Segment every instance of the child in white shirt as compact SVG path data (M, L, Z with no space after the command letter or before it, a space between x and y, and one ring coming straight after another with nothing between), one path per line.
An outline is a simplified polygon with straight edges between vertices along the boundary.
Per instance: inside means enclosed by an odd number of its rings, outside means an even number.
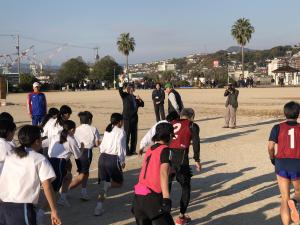
M76 128L75 137L79 143L84 143L84 149L80 158L75 160L77 167L79 175L73 179L68 189L76 188L78 185L82 184L81 195L81 199L86 201L90 199L87 193L87 183L89 175L89 170L92 160L92 155L93 157L92 151L93 147L99 146L100 142L100 134L97 128L91 126L92 122L93 116L89 111L79 112L78 117L79 115L81 125Z

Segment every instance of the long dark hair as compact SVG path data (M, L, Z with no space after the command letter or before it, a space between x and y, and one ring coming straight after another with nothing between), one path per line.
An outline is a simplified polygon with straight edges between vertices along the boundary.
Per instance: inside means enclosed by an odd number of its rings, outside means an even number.
M114 126L116 126L119 122L123 120L123 118L122 114L118 113L114 113L111 115L110 124L106 127L106 131L109 132L111 132Z
M63 126L64 121L65 121L63 117L66 114L72 114L72 110L69 106L65 105L62 105L59 111L59 115L58 113L56 124L60 124L58 125Z
M7 139L5 138L9 138L8 137L9 132L14 132L16 130L16 126L15 123L10 120L2 119L0 119L0 138Z
M18 138L20 145L19 147L15 148L15 153L21 158L22 158L28 155L28 153L25 149L26 146L28 148L32 146L32 145L36 140L41 138L41 135L40 128L36 126L29 125L25 125L20 129L18 134Z
M71 129L75 129L76 127L76 125L74 121L70 120L65 120L67 121L64 121L62 126L63 128L63 129L60 135L60 139L59 143L62 144L66 142L67 141L68 133Z
M56 108L52 107L54 108L50 108L48 111L48 112L44 118L41 124L40 125L41 128L45 128L44 127L49 120L55 116L59 116L58 115L60 111Z

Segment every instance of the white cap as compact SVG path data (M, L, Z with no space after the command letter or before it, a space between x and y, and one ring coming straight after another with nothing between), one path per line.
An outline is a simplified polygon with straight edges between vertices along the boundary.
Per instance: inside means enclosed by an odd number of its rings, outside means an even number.
M41 85L37 82L34 82L33 84L33 88L40 86Z

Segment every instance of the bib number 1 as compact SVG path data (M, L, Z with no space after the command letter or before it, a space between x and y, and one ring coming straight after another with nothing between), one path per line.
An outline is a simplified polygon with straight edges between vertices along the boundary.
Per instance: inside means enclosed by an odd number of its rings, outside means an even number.
M295 148L295 135L294 128L290 129L288 132L289 137L290 135L290 148L293 149Z

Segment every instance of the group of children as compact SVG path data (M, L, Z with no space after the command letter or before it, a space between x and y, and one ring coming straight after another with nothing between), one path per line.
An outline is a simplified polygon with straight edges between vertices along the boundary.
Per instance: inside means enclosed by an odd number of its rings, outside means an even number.
M113 113L111 117L111 122L107 127L101 142L99 130L91 125L93 116L89 111L85 111L78 114L81 123L77 128L74 121L69 120L72 113L71 108L64 104L59 110L55 108L50 108L44 119L38 126L28 125L21 127L18 133L18 141L20 146L16 147L13 140L15 134L16 128L13 117L7 112L0 113L0 225L24 224L29 225L40 224L44 224L44 216L45 212L50 206L52 224L62 224L57 212L56 203L65 206L70 206L66 196L68 191L81 185L81 199L86 201L90 199L87 193L87 183L89 175L89 170L92 159L92 149L100 145L101 156L99 159L99 169L104 192L100 192L98 201L95 211L95 215L101 215L103 211L102 205L108 188L121 185L123 181L123 177L122 170L125 166L126 144L126 137L122 125L122 115L118 113ZM79 175L73 178L71 172L72 168L72 164L70 160L71 155L74 157ZM60 198L56 202L56 197L60 190ZM111 178L114 178L113 182L111 182Z
M123 128L123 114L115 113L111 114L110 122L101 138L98 129L92 126L93 116L89 111L83 111L78 114L80 124L77 128L75 122L69 119L73 111L68 105L63 105L60 109L50 108L47 114L39 126L27 125L21 127L17 135L19 144L17 148L13 140L16 132L16 125L12 116L6 112L0 113L0 225L26 224L27 225L44 224L44 211L50 208L51 212L51 222L58 225L62 223L57 211L56 204L70 206L67 196L68 191L81 185L81 200L90 200L87 191L87 183L89 176L89 170L92 160L92 149L97 146L101 150L98 164L99 180L100 188L94 213L97 217L103 213L103 205L110 187L121 187L124 179L122 171L125 167L126 145L126 135ZM193 122L195 114L193 109L185 108L181 112L180 116L175 113L169 114L166 119L155 124L144 137L141 142L140 154L145 154L137 183L134 187L134 196L132 206L132 211L138 225L170 225L174 224L183 225L188 223L192 220L185 214L190 200L191 185L190 183L192 175L188 157L190 144L192 143L196 170L201 171L200 156L200 149L199 126ZM300 110L299 104L295 102L289 102L284 107L284 114L287 120L273 127L270 135L268 147L270 159L274 165L281 196L281 218L284 225L290 224L290 219L294 222L300 222L298 203L300 199L300 126L297 122ZM180 214L174 223L171 213L172 201L170 195L172 182L175 177L182 187L180 206ZM71 172L72 164L69 159L74 156L79 176L73 177ZM289 187L291 183L294 187L295 197L291 199ZM60 198L56 201L59 191L60 191Z

